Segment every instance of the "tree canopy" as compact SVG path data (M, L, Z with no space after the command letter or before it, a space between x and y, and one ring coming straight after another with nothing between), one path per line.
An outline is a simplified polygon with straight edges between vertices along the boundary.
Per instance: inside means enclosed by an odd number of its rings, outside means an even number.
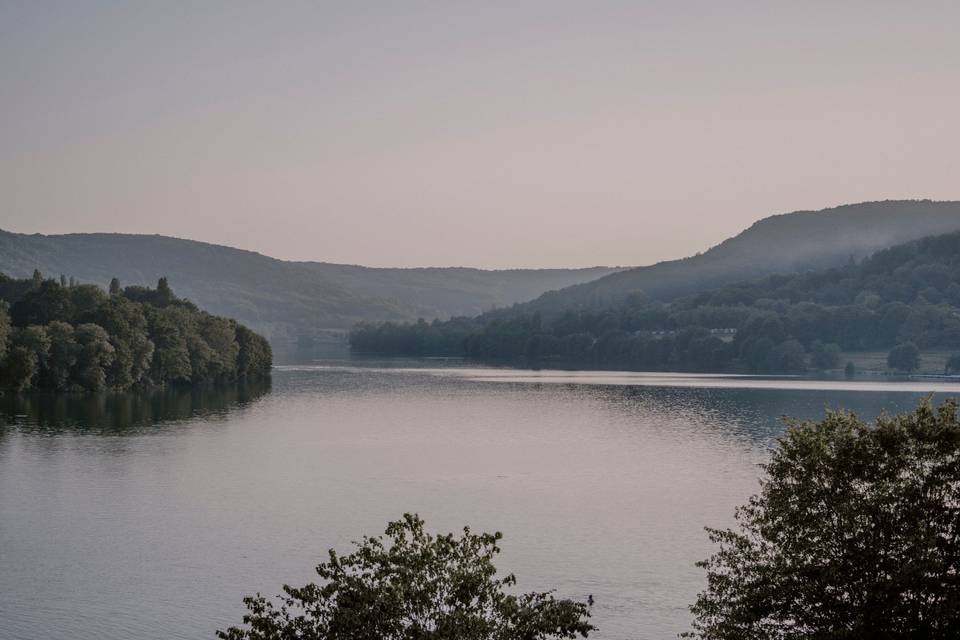
M188 301L176 297L164 278L155 289L131 287L121 290L118 281L111 282L110 295L95 285L64 285L65 278L45 280L38 270L31 279L17 280L0 275L0 385L18 390L30 389L73 390L125 389L140 384L190 383L231 380L250 376L257 377L269 375L272 357L268 341L234 321L206 313Z
M887 361L890 368L901 371L907 372L911 372L919 368L920 362L920 352L918 347L912 342L906 342L896 346L889 352Z
M474 534L466 527L461 536L428 534L420 517L406 513L403 519L388 524L384 537L364 537L353 553L342 556L330 549L328 559L315 568L323 582L298 588L285 586L278 605L259 595L244 599L248 612L244 617L244 626L217 632L223 640L270 640L283 638L301 640L532 640L585 637L595 628L588 622L590 614L588 604L556 598L550 592L509 593L517 581L512 574L499 578L493 561L499 550L500 533Z
M736 512L737 528L707 531L720 550L699 565L707 570L708 586L691 608L695 618L693 637L712 640L739 640L960 638L960 423L957 402L947 401L935 411L928 399L911 414L880 417L872 427L848 412L829 412L822 422L791 425L765 469L760 492Z

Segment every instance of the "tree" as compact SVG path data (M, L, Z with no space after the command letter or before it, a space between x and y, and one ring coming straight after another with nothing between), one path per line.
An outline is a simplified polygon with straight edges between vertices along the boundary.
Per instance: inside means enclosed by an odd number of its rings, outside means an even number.
M900 371L911 372L919 368L919 349L913 342L906 342L896 346L889 352L887 360L888 367Z
M74 327L67 323L60 321L54 321L47 325L46 330L50 344L46 367L42 375L44 379L44 386L59 390L68 389L77 361L79 346L76 341Z
M0 363L2 363L6 355L12 331L12 327L9 314L3 302L0 302Z
M589 609L585 603L556 599L550 592L515 595L506 591L517 583L513 574L498 579L493 561L499 550L500 533L473 534L465 527L461 538L450 534L433 536L425 532L419 516L406 514L403 519L389 524L385 532L389 544L381 537L364 537L352 554L341 556L331 549L328 560L315 568L323 582L298 588L284 586L279 607L258 594L244 600L249 612L244 616L245 628L234 627L217 633L224 640L310 639L317 640L530 640L585 637L595 628L588 623Z
M45 325L54 320L71 321L73 317L73 310L70 291L61 287L53 280L41 282L12 304L10 310L13 323L17 326L40 325Z
M151 315L150 330L151 339L154 344L153 361L151 367L151 377L156 383L169 382L187 382L191 380L191 356L188 346L181 317L177 315L178 308L167 307L155 310Z
M204 313L200 315L198 326L198 332L204 343L213 351L204 368L193 367L194 375L200 375L207 379L216 380L233 379L237 377L237 362L239 350L236 333L236 323L221 317Z
M109 293L111 296L115 296L119 295L121 291L121 287L119 279L113 276L109 284Z
M24 328L18 328L12 333L11 347L8 352L2 377L5 385L20 391L28 389L34 384L40 373L42 368L46 366L50 347L50 340L45 328L41 326L29 326Z
M861 639L960 638L960 540L957 533L960 516L960 425L957 402L947 401L936 412L927 399L912 414L879 417L874 428L847 412L829 412L821 423L792 424L773 453L761 483L761 491L736 511L737 530L707 529L719 551L698 566L707 569L708 586L691 608L695 617L693 637L714 640Z
M106 385L108 371L114 359L114 348L110 343L108 334L101 326L91 323L78 325L75 332L76 342L79 347L77 359L77 380L81 386L90 391L97 391Z
M111 344L114 348L114 357L108 373L108 387L125 388L140 382L150 367L154 351L154 345L148 336L147 321L141 305L130 301L122 296L111 296L101 303L95 313L90 316L91 321L103 327L109 333Z
M74 322L82 322L96 312L99 307L108 299L104 292L99 286L88 284L82 284L71 288L68 291L72 315Z
M774 342L769 337L763 337L759 338L749 338L742 343L741 350L741 357L749 370L759 372L765 372L770 370L773 359L773 355L775 348Z
M839 345L832 343L825 344L819 341L815 341L811 346L811 363L813 367L821 370L830 369L834 369L839 365L841 351Z
M238 324L236 328L236 335L239 348L237 359L238 375L242 377L262 377L270 374L272 363L272 350L268 341L263 337L244 326Z
M777 346L771 355L771 370L778 372L801 372L806 370L806 353L799 341L795 340L787 340Z
M157 305L161 307L167 307L175 298L173 292L169 285L167 277L165 276L159 278L156 290L157 298Z
M29 389L39 371L38 359L35 353L22 345L16 344L8 350L5 358L2 376L3 385L18 391L23 391Z

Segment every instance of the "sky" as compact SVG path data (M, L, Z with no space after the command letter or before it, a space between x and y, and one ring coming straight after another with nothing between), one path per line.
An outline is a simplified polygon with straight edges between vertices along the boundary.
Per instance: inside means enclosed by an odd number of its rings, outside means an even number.
M387 266L555 267L646 264L702 251L768 215L870 200L910 198L960 199L960 4L953 2L562 2L213 2L49 2L0 0L0 229L28 233L107 232L156 233L236 246L281 258Z

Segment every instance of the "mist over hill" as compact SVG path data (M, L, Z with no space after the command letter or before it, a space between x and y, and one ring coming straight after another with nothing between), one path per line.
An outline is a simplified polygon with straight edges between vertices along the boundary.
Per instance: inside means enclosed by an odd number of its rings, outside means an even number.
M884 249L865 259L832 268L742 282L667 302L632 295L616 305L569 310L549 317L537 311L517 311L506 317L457 318L429 323L359 323L350 334L351 348L362 353L413 356L451 356L532 366L556 365L578 368L769 373L800 373L809 369L834 370L842 365L842 352L889 351L888 368L905 372L919 368L921 350L959 348L960 338L960 231L928 237ZM938 362L942 372L960 372L959 356Z
M773 274L786 274L833 267L870 255L881 249L927 236L960 230L960 201L916 201L882 201L845 205L818 211L801 211L771 216L760 220L739 234L696 256L620 271L589 282L546 293L527 304L520 306L517 311L539 311L550 314L574 308L595 308L617 303L633 293L640 292L653 299L670 300L736 282L761 278ZM512 311L498 312L509 315Z
M404 320L470 315L533 298L545 291L591 280L615 272L616 268L484 270L468 268L375 268L314 262L281 261L252 251L165 236L96 233L55 235L23 234L0 231L0 271L14 277L29 277L35 268L53 277L63 273L83 282L107 285L112 277L118 277L124 285L155 285L160 276L167 276L177 294L216 314L238 319L277 342L315 335L329 329L342 330L361 320Z
M374 268L318 262L287 262L253 252L219 245L155 235L102 234L29 235L0 231L0 271L14 277L27 277L36 269L53 276L65 274L81 281L105 285L115 276L125 285L154 285L159 277L166 275L177 293L213 313L238 319L276 342L323 334L327 330L343 330L360 321L405 321L479 315L508 316L515 312L538 311L550 315L577 308L599 308L616 304L637 291L652 299L670 300L733 283L757 279L776 273L792 273L838 266L896 244L935 234L960 230L960 202L888 201L847 205L821 211L803 211L766 217L742 232L703 253L687 258L624 270L618 268L485 270L466 268Z

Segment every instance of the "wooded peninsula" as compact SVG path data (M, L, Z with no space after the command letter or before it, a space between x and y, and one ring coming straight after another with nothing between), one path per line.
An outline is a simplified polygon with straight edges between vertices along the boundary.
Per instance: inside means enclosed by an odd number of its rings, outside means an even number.
M189 301L175 296L166 278L160 278L155 289L133 285L123 288L115 277L107 291L93 284L79 284L68 278L47 279L37 270L30 279L13 279L0 274L0 386L14 390L96 391L106 389L122 390L140 386L218 382L269 376L272 363L272 349L265 338L233 320L209 314Z

